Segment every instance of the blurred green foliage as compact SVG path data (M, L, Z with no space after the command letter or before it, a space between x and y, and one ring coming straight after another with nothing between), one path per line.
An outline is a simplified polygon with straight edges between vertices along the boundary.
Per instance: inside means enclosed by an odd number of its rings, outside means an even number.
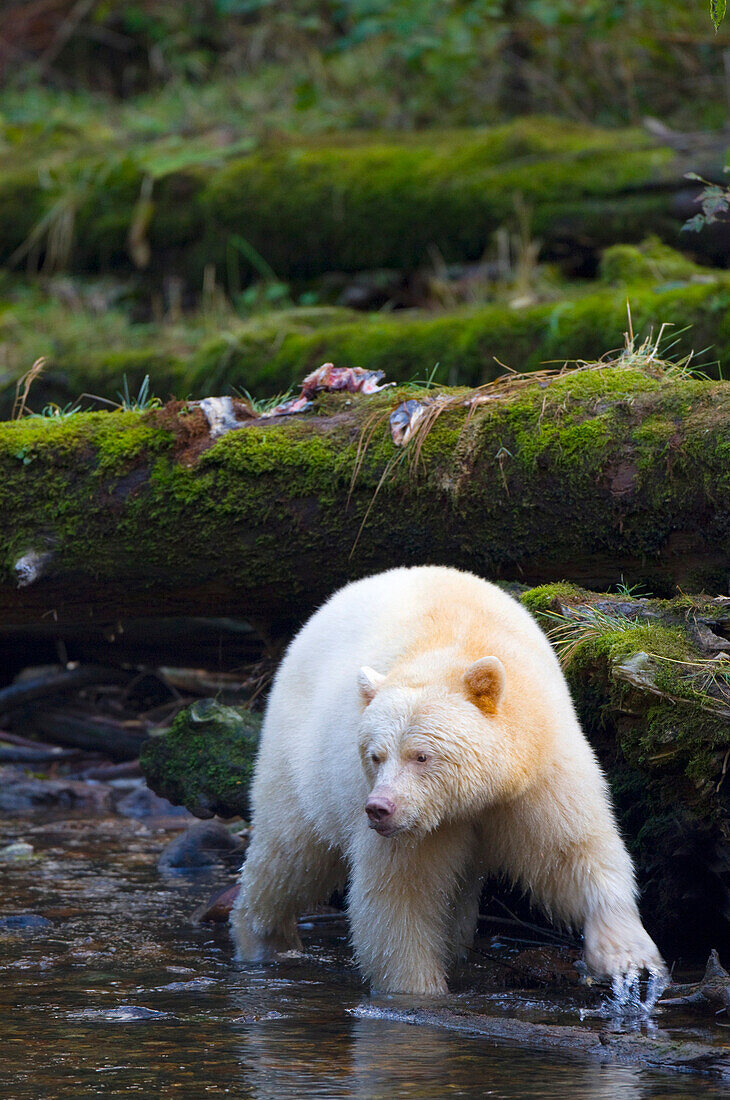
M720 126L728 113L722 53L730 43L726 30L716 36L699 6L680 0L403 0L140 0L128 3L100 0L69 34L62 0L49 16L44 38L29 38L21 0L10 0L10 13L4 17L3 40L9 44L7 56L0 55L0 78L7 86L36 87L39 81L65 94L74 91L105 92L123 100L146 91L224 81L229 123L237 106L245 112L252 100L274 126L299 113L316 117L319 129L387 125L402 129L433 123L471 124L532 111L559 113L577 119L613 123L640 120L644 113ZM67 20L75 6L68 0Z

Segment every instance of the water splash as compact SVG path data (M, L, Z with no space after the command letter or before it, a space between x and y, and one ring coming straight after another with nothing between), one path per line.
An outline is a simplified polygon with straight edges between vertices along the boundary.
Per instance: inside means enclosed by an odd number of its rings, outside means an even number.
M663 968L651 968L647 986L646 995L644 1003L645 1010L649 1015L653 1012L660 998L670 983L670 977L667 971Z
M631 1017L643 1015L643 1003L641 997L641 989L639 979L639 972L637 968L631 966L625 973L613 976L611 998L605 1005L611 1016Z
M580 1009L579 1019L599 1018L608 1019L614 1027L620 1030L635 1028L643 1023L651 1029L656 1027L653 1018L657 1004L664 991L670 983L669 974L662 968L650 968L642 1000L642 984L639 970L633 966L624 974L615 976L612 981L611 995L596 1009Z
M631 967L623 974L614 976L611 989L611 995L596 1011L587 1013L581 1011L581 1018L588 1015L605 1017L619 1024L647 1022L653 1014L659 999L669 983L669 978L664 968L651 968L642 1000L642 985L639 968Z

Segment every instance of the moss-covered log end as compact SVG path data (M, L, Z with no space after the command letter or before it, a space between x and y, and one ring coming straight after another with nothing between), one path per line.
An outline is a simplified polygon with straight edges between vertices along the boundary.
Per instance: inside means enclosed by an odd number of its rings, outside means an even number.
M168 732L147 742L140 757L142 769L152 790L176 804L183 805L198 817L207 818L216 815L227 817L242 816L245 820L250 816L249 792L262 717L246 710L221 705L214 700L201 700L179 714Z
M701 596L659 600L624 592L616 594L593 593L567 584L550 584L527 591L521 598L559 650L581 722L608 776L621 827L635 861L646 923L665 951L690 954L726 937L730 912L730 791L726 779L730 748L730 661L726 654L730 629L730 598Z

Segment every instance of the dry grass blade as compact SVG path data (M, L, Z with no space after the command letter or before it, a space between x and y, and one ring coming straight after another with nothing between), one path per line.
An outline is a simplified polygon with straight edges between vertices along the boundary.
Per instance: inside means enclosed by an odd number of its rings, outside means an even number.
M391 410L386 408L385 412L379 411L371 415L365 422L359 438L346 504L346 508L349 507L356 482L362 467L366 453L378 428L389 418Z
M349 555L350 560L354 554L376 499L383 485L391 474L394 469L404 458L404 453L402 452L394 456L386 463L364 515Z
M36 378L40 376L47 365L47 361L46 357L41 357L36 360L32 366L19 380L16 386L16 393L11 416L12 420L18 420L26 413L27 407L27 402L31 387Z
M75 191L69 190L55 201L49 210L31 230L28 236L9 257L8 264L11 268L27 258L30 267L37 267L40 254L45 252L43 262L43 271L48 274L67 268L71 255L74 241L77 198Z

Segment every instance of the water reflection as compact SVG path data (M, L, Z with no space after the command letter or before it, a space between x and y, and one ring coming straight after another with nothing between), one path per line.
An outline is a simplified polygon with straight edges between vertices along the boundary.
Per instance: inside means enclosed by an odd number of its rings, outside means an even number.
M247 1026L239 1047L241 1094L260 1100L292 1100L304 1096L373 1100L388 1097L429 1100L440 1097L478 1098L487 1096L507 1100L644 1100L652 1098L716 1096L726 1095L705 1081L653 1077L639 1068L590 1063L500 1046L478 1038L468 1038L434 1028L413 1026L375 1017L345 1021L339 1016L321 1014L313 1019L285 1025L260 1022Z
M432 1027L412 1026L392 1017L394 1002L367 998L352 963L342 929L317 930L308 936L309 955L271 968L234 969L226 936L190 924L188 917L215 883L160 879L154 862L167 837L153 825L117 820L24 825L3 829L2 841L31 840L40 859L4 867L0 916L26 913L43 919L0 930L0 1097L4 1100L98 1096L179 1097L192 1100L219 1095L266 1100L297 1098L437 1100L442 1097L493 1097L512 1100L644 1100L725 1096L727 1091L701 1078L656 1076L639 1069L547 1056ZM546 1001L479 990L479 970L475 965L466 988L446 1002L454 1007L515 1012L535 1020L556 1019Z

